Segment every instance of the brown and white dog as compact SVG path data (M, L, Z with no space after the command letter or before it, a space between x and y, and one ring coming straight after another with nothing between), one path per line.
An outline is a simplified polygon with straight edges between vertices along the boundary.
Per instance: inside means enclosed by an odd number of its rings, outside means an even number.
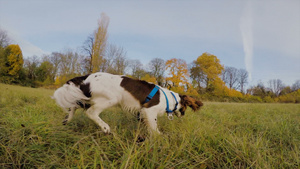
M85 109L87 116L100 126L105 133L110 133L110 126L102 120L99 115L103 110L116 105L120 105L125 110L132 112L140 112L141 118L145 119L151 130L160 133L157 127L157 116L162 115L166 113L167 101L170 108L173 110L174 114L178 116L184 115L188 105L190 107L195 111L197 110L204 104L200 101L198 101L191 97L184 95L180 95L173 92L173 95L168 89L160 87L151 100L145 103L145 101L150 92L154 89L156 85L145 81L133 79L125 76L108 74L109 73L94 73L89 75L74 78L68 81L61 87L56 90L53 97L60 106L69 114L64 121L63 124L65 124L71 120L76 109L81 107ZM177 100L178 106L175 106ZM176 108L176 110L172 109Z

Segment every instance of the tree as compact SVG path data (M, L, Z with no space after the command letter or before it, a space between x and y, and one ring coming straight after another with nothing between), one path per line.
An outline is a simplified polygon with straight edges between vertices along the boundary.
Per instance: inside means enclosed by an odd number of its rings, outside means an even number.
M35 80L38 80L40 82L45 82L47 78L48 82L48 83L55 82L50 78L52 77L53 69L53 65L48 61L43 61L40 65L36 70L37 79Z
M197 61L193 61L193 63L191 65L190 72L191 76L189 77L191 77L193 81L194 87L198 88L198 92L200 93L204 93L204 89L205 85L206 84L202 85L206 76L205 75L201 68L198 66Z
M46 58L44 58L44 61L49 61L53 66L52 72L53 71L50 76L52 82L53 81L54 83L56 76L58 76L59 68L61 62L61 58L60 56L61 54L57 52L53 52L51 55Z
M10 39L7 34L8 33L0 28L0 49L3 48L7 47L10 43L11 40Z
M0 59L1 63L0 68L0 75L3 76L1 81L5 81L7 83L16 82L17 79L18 81L19 75L19 74L23 66L23 57L22 52L19 46L20 45L12 44L6 47L3 54Z
M190 76L189 75L186 62L184 60L180 59L179 59L174 58L167 61L166 62L166 67L169 72L170 77L167 77L166 80L172 83L172 87L178 87L183 84L185 84L189 81L186 79Z
M284 87L281 91L279 95L285 95L293 92L290 86L285 86L287 87Z
M203 83L205 84L206 90L207 91L208 91L212 90L213 86L212 86L215 79L219 78L219 77L224 69L224 67L220 64L220 60L214 55L207 53L203 53L202 55L198 57L196 61L194 61L194 64L193 69L196 71L200 72L198 76L200 76L197 78L201 78Z
M248 72L244 69L239 69L238 74L238 83L240 90L241 93L244 93L244 90L245 86L248 82Z
M279 79L271 79L273 80L269 80L268 83L270 89L276 96L280 96L279 95L281 91L284 87L284 86L283 82Z
M292 88L291 86L292 91L298 91L296 90L300 89L300 80L297 80L292 86Z
M155 59L152 59L148 65L149 68L152 75L156 78L158 85L161 85L162 86L164 78L164 73L166 69L165 61L163 59L157 58L153 58Z
M84 59L83 61L84 69L86 74L91 73L92 73L92 64L93 52L94 36L92 35L90 35L84 43L84 45L82 47L83 52L87 55Z
M24 61L24 69L28 79L32 82L36 80L37 77L36 72L37 69L40 63L40 62L37 56L33 56L26 58Z
M108 46L106 54L103 60L103 64L104 63L101 69L102 72L106 72L114 74L120 74L118 75L125 74L125 71L129 64L129 63L126 57L126 53L124 49L121 47L115 46L117 45L110 44Z
M100 20L98 22L98 27L95 31L93 35L89 36L87 40L85 42L83 47L83 50L87 55L85 59L85 66L87 73L89 73L101 71L101 66L103 66L104 62L103 58L104 56L107 43L107 30L109 23L109 18L106 14L102 13L101 16Z
M225 83L226 84L227 84L230 89L236 89L238 82L238 69L234 68L235 67L230 67L226 66L222 73L222 79Z
M94 35L94 39L92 55L92 72L96 72L100 71L100 68L103 63L103 58L105 51L107 40L107 30L109 23L109 18L106 14L102 13L101 16L100 20L98 22L98 28L95 32Z
M60 61L59 67L59 71L55 79L55 83L56 85L60 85L64 84L67 80L73 78L73 77L81 75L82 69L80 62L80 56L78 53L71 50L67 50L63 52L56 55L60 57L59 59Z
M247 91L247 93L254 96L258 96L263 98L264 97L268 95L267 92L267 90L262 82L259 82L256 86L250 87Z
M140 79L146 75L146 71L143 68L143 64L138 60L131 60L129 63L130 68L131 66L132 71L131 76L132 74L132 77L139 79Z

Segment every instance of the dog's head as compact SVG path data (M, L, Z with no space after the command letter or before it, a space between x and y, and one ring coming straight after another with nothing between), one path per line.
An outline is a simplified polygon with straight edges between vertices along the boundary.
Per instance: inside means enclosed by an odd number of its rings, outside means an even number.
M188 107L192 108L193 111L195 111L199 110L202 105L203 107L203 103L202 102L191 97L186 95L180 95L180 106L179 110L181 115L177 114L177 116L181 116L185 115L185 112L187 108Z

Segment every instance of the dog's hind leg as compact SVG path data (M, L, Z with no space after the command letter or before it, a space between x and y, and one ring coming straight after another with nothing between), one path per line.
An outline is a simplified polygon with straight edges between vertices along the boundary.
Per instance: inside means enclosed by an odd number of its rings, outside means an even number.
M65 119L62 123L64 124L62 125L66 125L69 121L71 121L73 117L76 110L76 108L74 107L72 108L70 108L67 110L68 114L65 118Z

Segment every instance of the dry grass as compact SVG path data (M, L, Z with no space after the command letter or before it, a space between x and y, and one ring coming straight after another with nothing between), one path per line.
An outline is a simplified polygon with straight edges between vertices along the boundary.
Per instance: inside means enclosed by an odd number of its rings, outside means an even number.
M206 103L202 110L196 113L187 112L185 117L180 119L176 118L171 122L165 117L160 117L158 123L163 136L148 138L143 143L136 143L137 139L142 130L134 115L124 113L118 108L111 108L100 115L112 128L114 134L108 135L103 134L97 126L85 116L82 111L77 111L73 121L64 127L61 123L65 115L50 97L53 92L52 90L36 89L0 84L0 168L299 168L300 162L300 104L246 104L224 103Z

